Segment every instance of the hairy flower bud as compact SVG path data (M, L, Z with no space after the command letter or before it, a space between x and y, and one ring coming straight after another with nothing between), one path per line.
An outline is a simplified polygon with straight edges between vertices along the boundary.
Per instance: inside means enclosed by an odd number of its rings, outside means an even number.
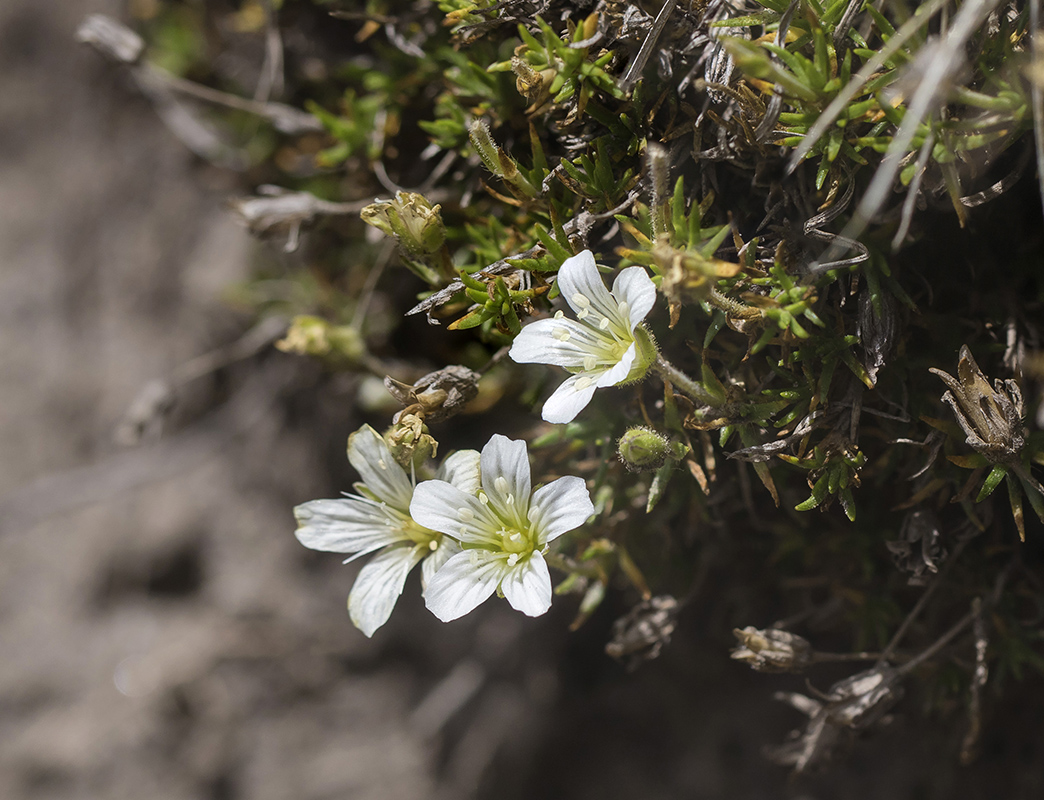
M754 670L762 672L802 672L811 662L812 649L809 642L802 637L780 629L757 629L752 626L748 626L743 629L734 629L733 633L741 645L731 652L731 658L748 663Z
M618 456L627 469L634 472L660 469L672 453L671 442L669 438L646 427L634 427L627 431L618 441Z

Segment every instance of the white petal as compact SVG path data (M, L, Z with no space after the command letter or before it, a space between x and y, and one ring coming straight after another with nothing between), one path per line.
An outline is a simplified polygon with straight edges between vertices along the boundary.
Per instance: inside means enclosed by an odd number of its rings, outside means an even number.
M617 302L627 302L627 314L628 330L633 331L637 324L643 320L651 310L655 302L656 296L656 290L655 286L644 269L638 266L634 266L623 270L617 277L614 282L612 293Z
M397 546L387 548L376 555L359 573L348 599L348 609L353 624L369 637L388 620L398 598L401 594L407 575L424 555L424 546Z
M522 528L527 518L531 489L531 475L526 442L521 440L512 440L499 434L494 434L483 448L481 455L482 487L496 513L505 521L518 528Z
M311 501L295 507L294 513L299 525L295 535L302 544L311 549L329 552L364 554L388 545L409 539L400 526L394 524L393 520L375 504L360 498L326 499Z
M553 423L567 423L573 420L576 416L591 400L595 391L598 387L597 383L590 374L580 374L572 376L559 386L544 404L542 411L542 417L545 421ZM577 389L577 382L583 379L586 383L583 389Z
M518 564L503 578L500 587L505 597L513 608L531 617L542 615L550 608L552 597L552 588L548 568L542 555L535 551L528 559Z
M450 455L443 461L436 473L435 478L452 484L466 493L473 495L477 494L481 484L480 475L480 455L478 451L470 450L461 450Z
M432 480L420 483L415 489L410 510L414 521L430 529L449 535L459 541L483 545L501 546L500 537L492 535L501 528L502 524L476 496L467 494L451 484L443 481Z
M636 344L632 342L616 364L598 375L595 380L595 385L599 388L617 385L625 381L630 371L636 356Z
M437 571L454 555L461 552L460 544L447 536L443 536L437 549L425 558L421 565L422 571L421 577L422 583L422 588L426 588L428 584Z
M440 621L447 622L467 614L491 596L499 585L504 573L505 560L482 550L468 550L452 556L440 570L430 579L424 594L426 606Z
M595 512L585 481L579 477L567 476L558 479L540 488L534 493L530 507L529 518L538 534L538 543L544 544L581 525Z
M517 363L536 363L549 364L573 369L583 367L586 358L591 355L601 358L614 344L612 336L589 325L585 325L569 319L541 319L524 327L513 342L509 355Z
M348 460L359 473L368 489L380 500L401 511L406 511L409 507L413 487L410 480L401 466L396 462L383 438L371 427L366 425L348 437Z
M618 305L607 289L597 268L593 254L588 249L564 261L556 278L561 296L579 314L586 308L585 300L600 314L613 320L618 317Z

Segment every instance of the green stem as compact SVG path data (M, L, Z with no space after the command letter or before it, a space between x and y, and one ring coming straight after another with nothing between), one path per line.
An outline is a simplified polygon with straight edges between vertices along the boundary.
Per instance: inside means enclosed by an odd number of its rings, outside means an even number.
M658 354L656 359L652 365L652 369L661 377L681 392L701 405L710 406L717 406L719 401L700 384L668 362L662 355Z

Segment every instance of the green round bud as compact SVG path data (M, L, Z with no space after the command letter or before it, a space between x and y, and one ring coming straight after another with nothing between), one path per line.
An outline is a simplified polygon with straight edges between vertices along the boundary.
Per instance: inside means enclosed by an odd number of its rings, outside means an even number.
M672 454L671 442L668 438L650 429L642 427L636 427L627 431L618 441L618 454L620 459L630 471L643 471L659 469Z

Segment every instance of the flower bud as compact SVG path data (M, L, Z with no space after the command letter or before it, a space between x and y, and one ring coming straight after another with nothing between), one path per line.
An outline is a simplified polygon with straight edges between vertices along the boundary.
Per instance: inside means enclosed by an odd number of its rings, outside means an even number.
M668 438L648 428L642 427L636 427L627 431L618 441L618 456L628 470L635 472L655 470L660 468L672 454L671 442Z
M810 643L802 637L780 629L756 629L752 625L742 629L734 629L733 633L741 645L730 652L733 659L745 661L756 671L765 672L802 672L811 661L812 649Z

